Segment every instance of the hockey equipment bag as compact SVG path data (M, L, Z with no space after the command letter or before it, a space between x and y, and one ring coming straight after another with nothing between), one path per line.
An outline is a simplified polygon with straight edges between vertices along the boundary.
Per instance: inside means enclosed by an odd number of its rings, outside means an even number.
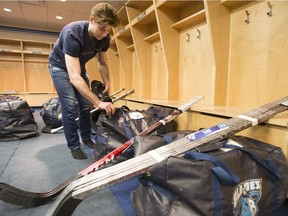
M52 98L48 100L46 104L45 102L42 107L42 112L39 114L41 115L46 127L51 128L56 128L61 126L62 124L62 120L61 105L59 99L60 98Z
M19 98L20 97L6 95L2 95L0 98L0 141L9 141L27 138L36 136L38 133L38 126L34 119L33 113L31 108L26 101Z
M105 85L101 82L97 80L93 80L91 83L91 90L101 101L108 102L112 102L112 100L108 93L109 92L103 93L103 92L105 89Z
M150 106L147 110L137 111L139 110L130 110L127 106L123 106L120 108L116 108L115 114L109 118L104 111L95 112L91 118L93 127L95 131L95 141L98 143L105 144L108 152L116 148L125 142L129 140L139 134L153 124L173 112L173 109L170 108ZM174 121L169 123L163 127L155 132L155 134L163 133L165 131L172 131ZM130 149L124 157L128 157L129 158L134 156L133 149Z
M287 162L281 148L246 137L234 136L215 144L220 149L206 152L196 151L189 151L185 153L184 157L170 157L156 165L151 167L143 176L142 185L132 193L133 205L138 215L148 215L152 212L157 212L157 215L182 215L183 211L191 215L254 215L269 216L275 214L286 198L288 181Z
M186 136L187 135L192 133L194 131L188 130L184 130L182 131L175 131L164 134L150 135L136 136L134 140L134 151L135 157L145 153L149 151L157 148L170 143Z

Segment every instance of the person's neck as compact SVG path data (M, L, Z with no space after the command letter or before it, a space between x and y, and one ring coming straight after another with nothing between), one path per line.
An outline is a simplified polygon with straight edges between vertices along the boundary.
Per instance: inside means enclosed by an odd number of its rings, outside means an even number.
M91 29L89 24L88 29L88 33L91 39L95 40L96 39L91 32Z

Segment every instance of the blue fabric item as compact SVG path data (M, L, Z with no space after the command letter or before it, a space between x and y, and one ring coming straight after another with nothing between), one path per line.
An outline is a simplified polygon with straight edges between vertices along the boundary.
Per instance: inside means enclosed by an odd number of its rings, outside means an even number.
M119 110L122 112L123 118L123 123L125 131L127 138L128 140L129 138L129 140L133 138L132 134L129 128L130 124L128 123L126 119L126 115L124 111L121 109Z
M168 144L172 142L173 140L171 136L167 134L162 134L164 135L160 135L163 137L167 143Z
M126 216L137 216L132 206L130 195L131 191L139 187L140 182L138 180L139 176L138 176L122 182L114 185L110 187L109 188L112 193Z
M176 200L175 199L175 197L173 193L167 189L157 184L152 181L147 180L144 178L139 178L139 182L144 185L149 186L154 189L154 190L159 192L159 194L161 194L165 196L165 198L166 198L170 201Z
M108 142L108 138L105 137L100 135L96 135L95 137L95 141L103 144L107 144Z
M77 127L79 126L81 137L83 141L90 139L91 126L90 123L90 103L74 88L70 82L68 74L66 70L49 65L50 73L55 87L58 94L60 103L62 111L62 123L64 127L65 136L68 146L71 150L75 150L81 147L80 146L79 137L77 133ZM78 114L79 118L78 125L75 119L76 113L75 107L76 99L78 102ZM86 82L89 87L89 80L87 75L85 71L85 73L81 73L81 75Z
M268 158L264 161L262 160L253 153L250 151L248 149L233 145L226 144L222 147L228 148L237 149L244 152L252 159L256 162L266 170L268 174L271 179L272 180L276 180L281 179L281 178L280 174L273 161L271 158Z
M281 179L281 177L280 173L277 168L272 158L269 157L265 159L265 161L262 160L258 157L252 152L247 149L238 146L226 144L223 146L226 148L233 148L244 152L252 159L258 164L265 169L267 174L268 174L270 180L270 184L272 196L273 197L272 201L272 205L273 211L277 208L277 198L276 185L274 182L280 179Z
M237 175L236 175L222 162L215 157L208 154L196 152L188 152L183 156L188 159L204 160L209 161L216 165L216 167L213 167L212 170L217 177L218 177L220 181L227 185L233 186L238 183L240 182L240 180Z
M222 204L222 198L220 184L218 179L215 173L212 173L211 178L211 183L213 186L213 195L215 210L215 216L221 216L223 215Z
M240 182L240 179L223 163L215 157L208 154L196 152L187 152L184 157L190 159L202 160L209 161L216 165L216 167L212 167L211 182L213 192L213 196L215 209L215 216L221 216L223 215L222 204L222 197L221 192L220 181L225 184L230 186L234 186L236 184Z

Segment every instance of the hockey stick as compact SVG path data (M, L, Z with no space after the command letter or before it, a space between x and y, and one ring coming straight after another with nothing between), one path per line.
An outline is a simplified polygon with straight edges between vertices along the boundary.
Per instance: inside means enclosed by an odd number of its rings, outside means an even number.
M47 126L42 127L41 132L45 133L49 133L52 134L57 132L63 129L63 125L57 128L53 128L45 127ZM116 102L118 100L122 99L128 95L132 94L133 92L134 94L134 90L131 91L126 93L125 93L122 95L116 98L112 99L112 103ZM123 88L111 94L110 96L113 96L125 90L125 88ZM98 110L98 108L96 108L92 110L91 109L90 114L91 114ZM77 121L79 120L79 117L78 117L74 120Z
M117 91L109 95L111 97L112 97L121 92L125 90L125 88L121 88L123 89L120 89Z
M62 193L47 213L46 216L70 216L81 202L86 198L97 191L141 174L147 172L148 168L162 161L171 156L176 156L182 154L187 151L197 147L205 143L217 142L226 138L233 134L260 123L264 122L275 115L288 109L288 95L287 97L272 103L267 104L242 115L232 118L210 128L204 129L194 133L190 134L183 138L169 144L150 151L137 157L127 160L123 162L99 171L86 176L71 183Z
M41 193L37 193L25 191L16 188L12 186L5 183L0 183L0 200L9 203L22 206L26 206L30 207L43 205L52 199L60 194L70 183L84 176L94 172L98 169L103 166L116 157L131 146L134 141L134 137L132 139L126 142L118 148L114 150L102 158L81 171L64 182L50 191ZM203 98L202 96L198 96L193 99L172 112L172 114L168 115L164 119L160 120L149 127L145 130L140 133L142 135L146 135L151 133L158 129L163 125L171 121L179 115L187 110L194 104Z

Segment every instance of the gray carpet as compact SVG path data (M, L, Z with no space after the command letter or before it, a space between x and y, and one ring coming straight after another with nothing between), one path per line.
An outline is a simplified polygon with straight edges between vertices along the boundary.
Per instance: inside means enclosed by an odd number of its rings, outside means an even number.
M44 192L50 190L92 163L90 159L82 160L76 160L72 158L70 151L67 147L63 132L55 134L49 134L41 133L40 130L44 124L39 113L40 109L35 109L34 115L39 127L39 135L36 137L25 139L18 141L0 142L0 181L4 182L21 189L36 192ZM120 216L125 215L117 200L112 193L109 188L107 188L96 193L83 201L74 212L73 215L90 216L90 215L113 216ZM33 208L22 207L13 205L0 201L0 216L42 216L46 213L53 203L53 201L45 205Z

